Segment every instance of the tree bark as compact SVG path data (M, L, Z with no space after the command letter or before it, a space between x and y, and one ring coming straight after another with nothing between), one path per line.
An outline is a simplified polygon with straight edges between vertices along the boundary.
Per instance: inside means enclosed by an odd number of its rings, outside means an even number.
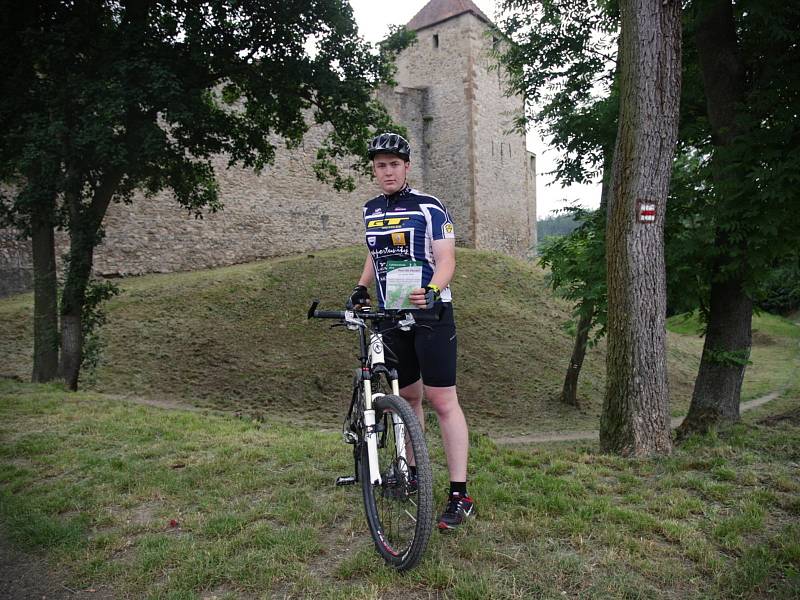
M593 302L584 300L581 310L572 355L567 370L560 400L561 402L571 406L578 407L579 403L577 396L577 389L578 381L584 360L588 341L589 334L595 310Z
M79 185L64 195L69 211L70 250L68 267L62 296L61 319L61 359L59 367L59 374L71 390L77 390L81 364L83 355L83 330L82 321L86 290L92 271L94 249L101 239L101 226L108 207L124 175L121 170L112 170L104 176L102 181L95 191L91 203L87 206L82 202ZM73 181L80 181L76 176Z
M623 0L620 5L622 17L620 111L607 230L608 327L607 380L600 430L601 449L627 456L640 456L671 452L665 343L666 287L663 231L667 196L677 135L680 90L681 6L677 0ZM637 218L639 200L655 205L655 221L641 223Z
M47 219L34 219L31 232L34 275L34 348L32 382L46 382L55 379L58 374L58 349L59 345L57 309L57 275L53 224Z
M65 381L70 390L77 390L83 349L82 316L85 299L85 294L92 268L94 244L85 233L80 232L78 227L74 227L70 232L70 241L69 264L62 295L61 318L61 358L59 368L59 374Z
M679 438L695 432L704 432L717 425L738 421L740 417L739 404L742 383L751 345L751 322L753 303L736 280L712 284L710 304L710 312L701 362L688 414L678 431Z
M741 387L752 344L751 326L753 303L745 290L741 268L737 268L723 253L713 264L708 323L701 363L696 381L688 414L678 430L679 438L694 433L702 433L718 425L738 421ZM745 100L745 70L740 55L731 0L705 0L697 3L697 26L695 38L707 102L707 112L712 131L712 143L717 151L731 145L740 132L737 120L737 106ZM718 190L725 176L724 153L716 152L712 162L712 176ZM732 247L727 231L717 230L715 240L717 248L723 249ZM746 250L746 246L738 248L740 258Z

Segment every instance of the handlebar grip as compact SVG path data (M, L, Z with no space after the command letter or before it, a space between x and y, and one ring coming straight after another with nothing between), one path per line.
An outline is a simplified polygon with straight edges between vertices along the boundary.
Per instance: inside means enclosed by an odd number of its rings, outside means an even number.
M315 310L313 313L313 317L320 318L325 318L344 319L344 311L323 311L325 310L319 311Z

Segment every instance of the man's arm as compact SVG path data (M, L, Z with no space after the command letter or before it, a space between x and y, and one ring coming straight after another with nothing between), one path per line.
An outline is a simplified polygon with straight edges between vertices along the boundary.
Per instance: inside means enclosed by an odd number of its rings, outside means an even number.
M434 273L429 285L434 285L440 290L446 288L452 280L455 270L455 239L441 239L432 241L432 250L435 264ZM410 295L410 300L412 304L423 308L427 306L428 300L426 297L427 290L424 288L417 288Z
M371 254L368 253L365 261L361 276L358 281L358 285L361 285L365 287L369 288L374 281L374 269L373 262Z
M456 263L455 258L455 239L441 239L432 241L432 249L435 265L435 269L431 283L442 289L446 288L451 281L454 275Z

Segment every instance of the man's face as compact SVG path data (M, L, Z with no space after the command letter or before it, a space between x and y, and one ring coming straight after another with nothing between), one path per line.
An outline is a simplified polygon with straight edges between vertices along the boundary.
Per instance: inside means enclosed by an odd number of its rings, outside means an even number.
M407 174L410 168L410 163L395 155L391 154L377 154L373 160L373 171L380 187L384 194L393 194L404 187L406 180Z

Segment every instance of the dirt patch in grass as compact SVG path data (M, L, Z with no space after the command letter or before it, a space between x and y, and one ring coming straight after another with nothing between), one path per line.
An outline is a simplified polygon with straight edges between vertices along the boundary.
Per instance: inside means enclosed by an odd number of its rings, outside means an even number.
M800 425L800 407L798 408L764 418L758 421L758 423L769 426L773 426L777 424L787 422L793 425Z
M766 333L756 330L752 331L752 343L755 345L760 345L767 346L776 344L777 342L773 337Z
M20 551L11 547L4 536L0 536L0 598L18 599L29 598L45 598L49 600L76 599L109 600L119 597L107 586L96 587L80 590L71 588L65 583L67 579L63 573L52 567L43 559Z

